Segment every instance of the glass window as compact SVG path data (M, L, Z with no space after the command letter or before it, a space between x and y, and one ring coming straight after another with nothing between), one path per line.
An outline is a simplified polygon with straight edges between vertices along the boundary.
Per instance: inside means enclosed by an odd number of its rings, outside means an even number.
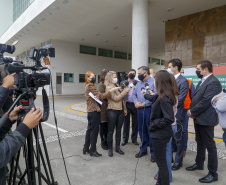
M164 65L165 67L165 60L161 60L161 65Z
M74 82L74 80L73 75L74 77L73 73L64 73L64 82Z
M112 57L111 58L113 57L113 51L111 50L104 49L98 48L98 56Z
M114 58L123 59L127 59L127 53L123 52L115 51L114 54Z
M128 60L132 60L132 54L129 53L128 56Z
M152 58L151 63L153 64L160 65L160 59L154 58Z
M80 45L80 53L88 54L95 55L96 55L96 48L94 47Z
M79 74L79 83L84 83L85 81L85 74Z

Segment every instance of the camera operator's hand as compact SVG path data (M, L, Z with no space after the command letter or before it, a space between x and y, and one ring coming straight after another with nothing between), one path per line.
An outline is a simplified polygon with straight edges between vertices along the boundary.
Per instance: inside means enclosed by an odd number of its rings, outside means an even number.
M31 129L35 127L35 126L39 124L39 120L40 121L42 117L42 113L40 109L39 108L35 110L33 107L27 114L24 119L23 122L25 124Z
M12 73L14 74L7 75L3 80L3 82L2 86L6 88L10 88L14 86L14 77L16 73Z
M24 108L21 104L20 106L19 106L13 110L10 114L9 119L12 121L14 121L18 119L18 111Z

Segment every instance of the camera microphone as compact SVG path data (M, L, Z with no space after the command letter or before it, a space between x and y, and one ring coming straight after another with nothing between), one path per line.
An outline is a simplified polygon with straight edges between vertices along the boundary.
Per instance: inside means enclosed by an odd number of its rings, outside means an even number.
M130 86L130 88L132 88L136 86L137 82L138 81L134 81Z
M143 86L141 89L141 93L144 94L146 94L146 90Z
M150 90L149 84L147 83L145 83L145 88L146 90Z
M127 81L122 81L120 84L121 88L123 89L129 85L129 82Z

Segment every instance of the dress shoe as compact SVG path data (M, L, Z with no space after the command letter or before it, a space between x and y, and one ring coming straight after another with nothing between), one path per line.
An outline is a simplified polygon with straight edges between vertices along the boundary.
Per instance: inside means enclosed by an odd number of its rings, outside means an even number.
M191 166L186 168L187 171L192 171L199 170L203 170L204 169L203 166L199 166L196 164L195 164Z
M172 169L173 171L181 169L179 168L182 167L182 163L174 163L172 167Z
M101 143L101 146L103 150L108 150L108 146L104 143Z
M214 175L209 174L208 175L200 179L199 178L199 182L204 183L210 183L216 181L218 181L218 175L212 176Z
M147 155L147 151L145 152L140 152L135 155L136 158L140 158L146 155Z
M115 152L120 153L118 154L124 155L124 153L120 148L118 145L115 150Z
M110 149L109 147L108 152L109 157L113 157L113 151L111 147Z
M84 156L85 154L90 152L89 149L83 148L83 152Z
M136 141L132 143L135 145L139 145L140 144Z
M156 163L155 158L155 157L156 156L152 155L151 154L150 161L154 163L155 161Z
M127 144L128 143L124 140L123 139L122 146L123 146Z
M96 151L94 152L90 152L90 156L97 157L99 157L103 155L101 154Z

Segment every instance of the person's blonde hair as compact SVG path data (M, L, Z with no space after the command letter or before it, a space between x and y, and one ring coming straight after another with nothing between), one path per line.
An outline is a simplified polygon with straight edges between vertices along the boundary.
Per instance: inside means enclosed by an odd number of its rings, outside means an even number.
M114 71L110 71L106 74L105 78L105 82L104 83L106 87L112 85L113 83L112 82L112 78L115 73L116 75L116 72Z

